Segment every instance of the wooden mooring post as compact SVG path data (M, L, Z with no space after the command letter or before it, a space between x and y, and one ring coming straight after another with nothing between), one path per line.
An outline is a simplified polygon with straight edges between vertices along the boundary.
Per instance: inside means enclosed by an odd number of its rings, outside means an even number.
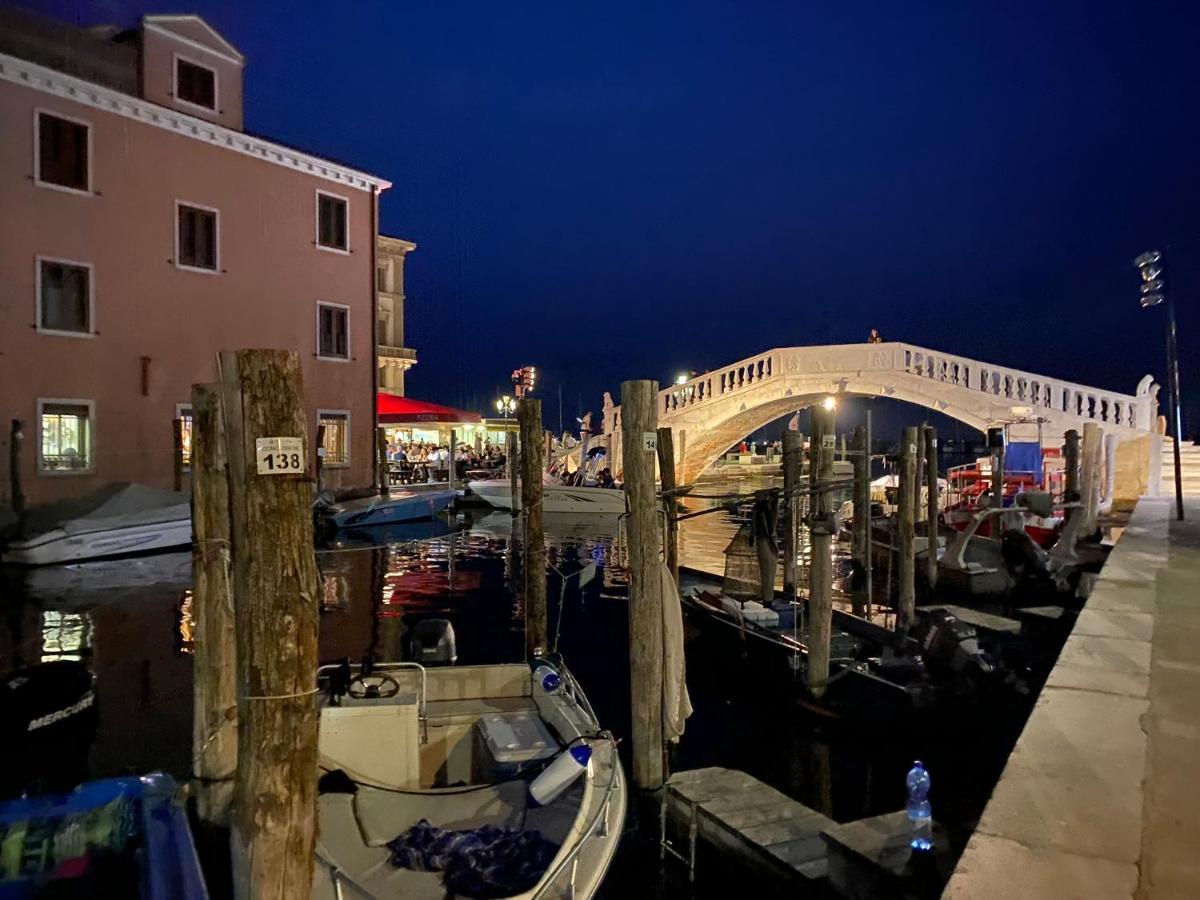
M664 783L663 746L663 603L659 562L660 540L655 492L655 445L657 437L657 381L638 380L622 382L621 403L624 488L628 506L629 578L629 625L631 677L633 781L642 790L658 790Z
M218 825L228 826L237 764L237 669L235 615L231 583L231 544L227 450L218 385L197 385L192 388L193 431L192 436L192 515L194 550L192 561L192 615L194 624L193 691L193 764L194 788L199 819Z
M870 461L866 426L856 426L852 433L853 499L854 518L852 529L852 556L863 569L863 585L852 585L852 602L855 615L868 615L871 602L869 586L865 577L873 565L870 486Z
M900 627L909 627L913 622L915 611L915 516L920 482L917 465L920 455L920 441L919 430L916 426L905 428L903 434L898 490L897 530L899 547L898 556L899 595L897 610L897 622Z
M819 699L825 692L829 678L830 650L832 632L833 534L831 511L833 499L827 488L833 477L836 439L833 429L833 411L816 405L812 409L813 433L810 440L810 483L816 492L811 497L810 531L811 549L809 612L810 634L808 668L808 686L813 696Z
M1064 471L1064 499L1070 501L1079 499L1080 487L1080 435L1076 429L1070 429L1065 433L1063 449Z
M387 453L387 441L386 432L384 426L378 426L376 430L376 441L378 484L378 491L381 496L387 496L389 492L389 477Z
M511 515L515 518L520 514L521 500L519 485L519 475L518 442L516 433L510 430L506 434L506 467L510 485L510 507Z
M931 595L936 586L938 575L938 566L937 551L939 529L938 442L936 430L932 425L924 425L922 429L924 466L926 534L927 542L925 561L925 570L927 587Z
M1103 444L1103 432L1098 424L1089 422L1084 424L1082 443L1080 481L1081 499L1085 516L1083 535L1090 535L1095 532L1097 525L1101 485L1101 463Z
M15 418L11 420L9 461L10 465L10 490L12 507L17 518L19 533L22 533L26 504L26 498L23 491L21 465L21 453L24 437L22 420Z
M676 488L676 479L675 458L672 431L669 427L659 427L657 431L657 448L662 496L662 508L665 524L665 558L673 579L678 585L678 524L675 518L677 501L674 492Z
M318 746L318 712L316 689L319 578L315 559L310 485L307 475L307 422L299 359L295 351L247 350L220 354L221 387L228 448L234 599L237 641L238 758L230 836L234 894L240 900L305 900L310 896L315 847Z
M541 400L523 397L518 403L518 417L521 431L520 452L521 474L521 508L524 526L524 603L526 622L527 655L529 659L545 652L547 647L547 560L543 524L543 442Z
M799 496L803 450L803 436L798 430L786 429L782 434L784 509L785 526L783 587L785 596L794 601L797 595L797 572L798 538L800 501Z
M184 468L183 453L183 418L176 417L172 421L173 453L173 490L180 493L183 488L183 472Z

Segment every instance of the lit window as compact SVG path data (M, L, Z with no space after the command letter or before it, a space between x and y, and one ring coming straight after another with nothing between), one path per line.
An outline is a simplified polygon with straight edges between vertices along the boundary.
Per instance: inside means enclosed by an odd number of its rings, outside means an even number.
M40 469L44 472L86 472L93 469L91 405L84 402L39 401L40 444L41 448Z
M349 360L349 347L348 328L349 308L338 304L318 303L318 344L317 351L320 358Z
M181 423L181 432L182 464L190 467L191 457L193 422L192 407L188 404L176 404L176 417Z
M318 410L318 425L324 429L320 446L324 451L322 466L327 467L345 466L349 464L349 413L345 411Z
M214 111L216 110L216 74L214 70L177 57L176 62L176 99Z
M218 267L218 223L216 210L179 203L177 207L178 213L177 238L177 266L208 271L216 271Z
M38 259L38 329L47 332L75 334L91 334L91 266L52 259Z
M317 242L320 247L342 251L348 251L348 232L347 227L348 203L346 199L317 191Z
M39 184L65 188L82 192L90 192L89 124L45 112L37 112L37 147L35 181Z

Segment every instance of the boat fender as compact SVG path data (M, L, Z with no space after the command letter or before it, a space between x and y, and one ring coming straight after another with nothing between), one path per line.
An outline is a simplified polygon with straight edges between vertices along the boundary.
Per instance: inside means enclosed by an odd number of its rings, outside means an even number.
M537 667L533 673L533 678L535 685L547 694L552 694L556 693L561 689L562 681L561 677L555 669L548 665L544 664Z
M549 804L576 781L587 769L592 753L591 748L585 744L579 744L562 753L539 775L530 783L529 792L531 802L536 806L545 806Z

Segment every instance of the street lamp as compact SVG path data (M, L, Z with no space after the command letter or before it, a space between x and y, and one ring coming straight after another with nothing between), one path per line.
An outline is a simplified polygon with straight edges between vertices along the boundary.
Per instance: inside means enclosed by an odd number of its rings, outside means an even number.
M516 408L516 402L514 398L508 395L504 395L496 401L495 405L498 412L502 413L506 420Z
M832 411L836 409L837 404L836 399L832 396L828 396L822 401L823 408L827 411Z
M1134 260L1142 278L1140 304L1145 310L1166 303L1168 320L1167 325L1167 346L1170 419L1174 432L1173 448L1177 518L1181 522L1184 518L1181 466L1181 451L1182 431L1180 385L1175 314L1173 301L1166 289L1165 262L1160 251L1152 250L1140 255Z

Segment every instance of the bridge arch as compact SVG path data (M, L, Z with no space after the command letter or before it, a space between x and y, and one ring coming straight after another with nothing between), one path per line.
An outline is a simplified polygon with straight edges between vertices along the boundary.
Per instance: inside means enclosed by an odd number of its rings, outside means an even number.
M734 443L753 431L795 409L810 406L828 396L883 397L925 406L981 431L992 425L1019 419L1042 422L1046 435L1059 435L1093 421L1118 440L1148 435L1157 415L1157 387L1148 375L1130 396L901 343L884 343L782 348L768 351L659 391L659 424L673 428L678 478L692 481ZM614 445L614 461L620 469L620 410L606 398L604 426Z

